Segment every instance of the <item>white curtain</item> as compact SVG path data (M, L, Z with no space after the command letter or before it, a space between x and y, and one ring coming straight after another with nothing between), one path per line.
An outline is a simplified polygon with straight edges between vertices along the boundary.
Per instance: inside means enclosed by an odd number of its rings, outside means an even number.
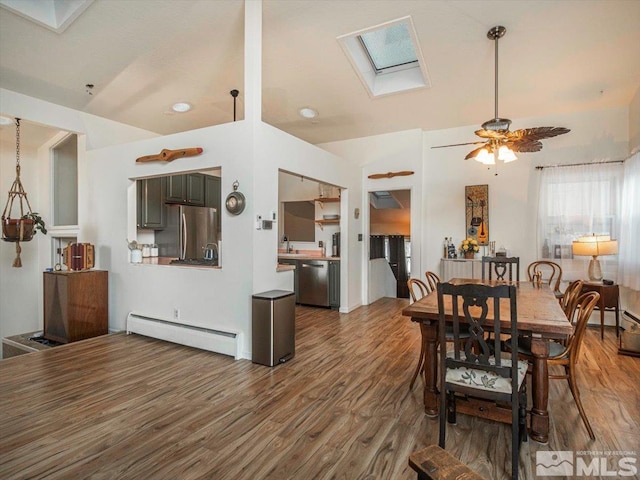
M620 232L620 213L624 164L619 163L596 163L587 165L547 167L542 170L541 175L538 216L538 257L551 259L562 266L564 280L586 279L589 257L580 256L572 257L572 242L582 235L599 234L610 234L612 239L618 239ZM599 256L605 278L617 281L618 260L616 256Z
M619 271L618 284L640 291L640 151L631 157L625 162L624 175L624 184L622 196L621 220L619 248Z

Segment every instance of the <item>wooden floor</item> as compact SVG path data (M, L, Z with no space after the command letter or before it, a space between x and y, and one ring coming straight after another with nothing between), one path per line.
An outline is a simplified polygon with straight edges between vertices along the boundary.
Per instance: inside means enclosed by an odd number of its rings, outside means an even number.
M410 392L407 386L419 352L419 327L399 314L406 301L386 298L348 314L303 307L297 309L297 357L274 369L135 335L116 334L0 361L0 477L4 479L231 479L368 479L415 479L406 461L411 452L437 442L437 421L424 416L420 383ZM520 478L535 478L535 455L538 450L640 451L640 359L616 355L613 329L601 343L597 329L588 329L579 378L583 399L598 440L590 442L565 381L552 381L550 397L551 432L548 446L529 441L521 449ZM447 429L447 450L487 478L506 478L510 471L510 426L459 415L458 424Z

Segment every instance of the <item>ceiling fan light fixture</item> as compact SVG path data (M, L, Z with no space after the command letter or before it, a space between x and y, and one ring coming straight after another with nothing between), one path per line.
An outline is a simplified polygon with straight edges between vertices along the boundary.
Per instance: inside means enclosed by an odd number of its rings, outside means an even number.
M512 122L510 119L502 118L494 118L482 124L482 128L486 130L499 132L508 131Z
M499 147L498 154L498 160L500 160L506 163L517 160L517 156L515 154L510 148L505 145L503 145Z
M491 165L495 164L495 155L491 152L490 152L485 148L481 148L476 157L474 157L474 160L486 165Z

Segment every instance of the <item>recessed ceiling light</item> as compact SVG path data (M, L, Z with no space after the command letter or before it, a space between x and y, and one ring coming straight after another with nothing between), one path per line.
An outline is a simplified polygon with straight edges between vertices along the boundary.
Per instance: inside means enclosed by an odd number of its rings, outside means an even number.
M9 125L14 123L13 119L3 116L0 115L0 125Z
M302 117L310 119L314 118L318 116L318 112L315 110L309 107L304 107L299 110L299 113Z
M175 103L172 107L172 110L179 113L189 112L192 108L192 107L189 103L183 102L177 102L179 103Z

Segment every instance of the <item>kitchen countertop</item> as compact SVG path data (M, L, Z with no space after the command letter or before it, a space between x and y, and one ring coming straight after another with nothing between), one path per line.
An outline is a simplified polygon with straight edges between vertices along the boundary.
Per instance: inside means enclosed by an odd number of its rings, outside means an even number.
M133 265L157 265L175 267L197 268L212 269L219 269L222 267L218 266L201 265L193 264L171 264L171 261L177 259L174 257L143 257L142 263L133 263Z
M323 256L319 256L302 254L284 254L278 253L278 259L289 260L313 260L336 261L340 261L340 257Z

